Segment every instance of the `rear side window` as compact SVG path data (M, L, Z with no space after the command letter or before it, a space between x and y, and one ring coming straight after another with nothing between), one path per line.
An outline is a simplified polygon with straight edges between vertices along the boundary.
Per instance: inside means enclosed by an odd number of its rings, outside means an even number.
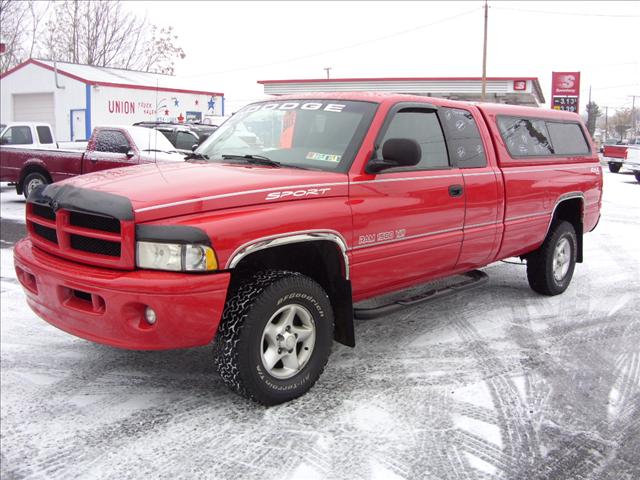
M453 165L462 168L485 167L487 163L485 155L483 143L476 124L471 112L463 109L449 108L440 108L440 118L442 121L445 132L450 157Z
M51 132L49 127L45 126L37 126L36 129L40 144L52 144L53 140Z
M95 150L100 152L121 153L125 153L129 150L130 146L128 141L124 134L121 132L113 130L102 130L98 132Z
M547 126L554 149L556 154L570 155L571 154L588 154L590 150L581 128L578 124L570 123L565 123L547 122Z
M187 150L191 150L194 144L198 144L198 139L192 134L188 132L179 131L176 137L176 141L174 145L177 149Z
M33 143L33 139L30 128L26 126L14 126L16 127L11 127L6 131L2 137L1 143L5 145L20 145L31 144Z
M412 110L401 111L395 114L380 144L381 147L388 138L407 138L416 140L420 146L422 151L421 159L418 165L401 169L395 168L386 171L390 172L400 170L415 170L445 168L449 167L447 151L442 128L435 112L410 109Z
M498 117L498 124L501 135L512 157L529 157L548 156L554 154L554 149L550 140L545 121L536 119L509 117Z

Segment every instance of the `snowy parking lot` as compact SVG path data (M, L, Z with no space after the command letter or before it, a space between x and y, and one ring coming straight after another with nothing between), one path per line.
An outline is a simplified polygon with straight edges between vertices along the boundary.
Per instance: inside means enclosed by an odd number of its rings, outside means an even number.
M160 352L130 352L94 344L57 330L30 312L12 266L12 246L24 231L24 200L2 184L1 293L1 478L173 478L258 479L278 478L315 479L640 479L640 186L630 173L606 173L602 219L595 231L585 236L585 263L578 265L571 286L562 296L542 297L528 288L524 266L498 262L484 269L490 280L474 290L422 304L379 319L357 322L355 349L336 344L324 374L310 393L288 404L264 409L229 392L214 372L210 348Z

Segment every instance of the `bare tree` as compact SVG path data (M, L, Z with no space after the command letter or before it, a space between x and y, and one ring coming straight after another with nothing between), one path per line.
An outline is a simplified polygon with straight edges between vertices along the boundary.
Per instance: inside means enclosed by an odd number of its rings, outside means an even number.
M81 0L66 0L56 4L52 15L47 24L48 35L45 44L45 51L50 59L108 67L116 67L166 73L173 73L175 59L186 57L184 51L176 45L177 37L172 31L172 27L160 28L149 23L146 18L140 18L125 10L120 0L111 0L96 2Z
M26 54L26 45L29 33L24 27L29 11L29 4L25 2L21 2L14 0L0 0L0 40L7 46L4 55L0 56L0 72L5 72L22 61Z

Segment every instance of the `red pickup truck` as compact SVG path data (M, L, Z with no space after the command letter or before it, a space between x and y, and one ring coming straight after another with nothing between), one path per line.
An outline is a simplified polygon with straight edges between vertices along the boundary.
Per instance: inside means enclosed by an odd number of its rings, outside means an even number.
M73 176L113 168L147 163L184 161L184 155L178 153L166 138L154 130L135 126L105 126L95 128L85 151L51 148L35 148L3 143L0 147L0 181L14 183L18 194L28 197L32 190L41 185L59 181Z
M576 262L583 261L583 236L598 224L602 195L602 174L594 148L578 115L566 112L491 104L472 104L425 97L366 93L334 93L280 98L246 106L222 126L183 163L109 170L37 189L27 201L27 237L14 246L15 267L31 308L49 323L82 338L126 349L172 349L213 344L217 368L229 388L262 404L278 404L303 394L317 381L328 359L332 339L354 346L354 315L366 317L437 295L449 279L454 290L483 277L476 269L503 258L519 256L526 260L528 281L533 290L545 295L560 294L569 286ZM446 277L419 298L388 294Z
M623 144L622 143L615 145L605 145L603 149L603 159L607 162L609 170L613 173L618 173L622 167L627 157L627 152L629 145L635 146L640 145L640 136L639 138L635 138Z

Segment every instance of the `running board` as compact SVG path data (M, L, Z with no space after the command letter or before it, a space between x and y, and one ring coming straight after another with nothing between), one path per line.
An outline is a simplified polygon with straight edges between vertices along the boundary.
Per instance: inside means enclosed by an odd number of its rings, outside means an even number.
M439 298L478 286L488 280L488 274L478 270L474 270L463 274L456 275L424 284L419 286L367 300L354 304L354 318L362 320L371 319L392 313L406 307L412 306L432 299Z

